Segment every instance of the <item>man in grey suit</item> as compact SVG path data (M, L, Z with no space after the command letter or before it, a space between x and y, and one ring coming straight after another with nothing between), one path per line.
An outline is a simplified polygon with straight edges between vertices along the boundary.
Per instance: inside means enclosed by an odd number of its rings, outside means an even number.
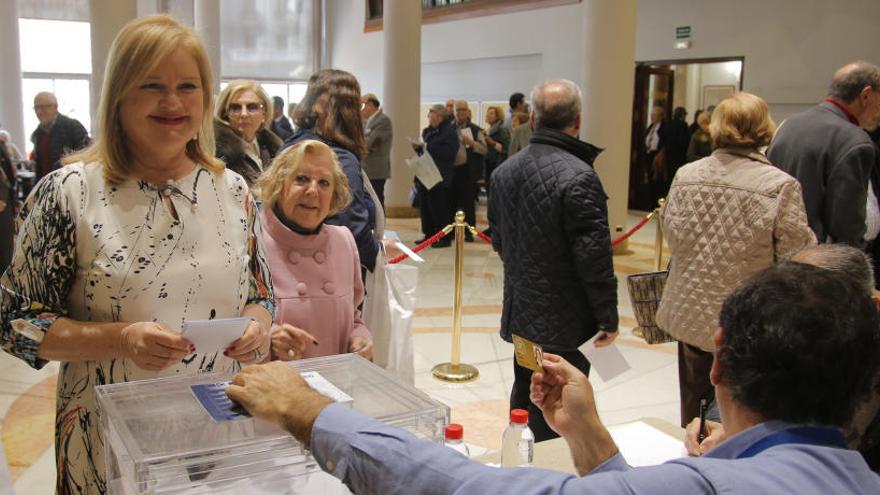
M380 107L380 103L375 94L367 93L362 96L362 115L364 119L367 154L362 161L362 166L370 181L384 210L384 191L386 179L390 178L391 167L390 162L390 156L393 132L390 118L386 116Z
M865 129L874 129L880 114L880 68L866 62L859 61L845 65L834 74L827 98L817 106L790 117L783 123L766 153L771 163L798 179L801 185L809 224L820 242L845 243L862 249L867 242L877 237L877 231L868 232L866 223L869 206L869 179L877 151Z

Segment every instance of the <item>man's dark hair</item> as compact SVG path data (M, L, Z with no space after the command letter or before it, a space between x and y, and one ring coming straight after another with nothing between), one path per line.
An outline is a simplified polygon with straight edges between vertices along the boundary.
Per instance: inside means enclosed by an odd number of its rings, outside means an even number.
M848 276L806 264L785 262L757 273L737 288L723 303L719 323L723 331L723 342L715 353L723 375L721 380L736 402L768 420L843 426L851 420L857 404L868 390L879 367L880 339L877 331L880 319L871 299L862 286Z
M679 106L680 107L676 107L673 111L673 119L678 120L685 120L687 113L687 112L686 108Z
M284 111L284 100L279 96L273 96L273 110L279 110Z
M519 92L514 92L509 98L509 105L511 109L515 109L518 105L524 101L525 95Z
M880 68L867 62L861 61L856 61L838 70L833 77L829 90L829 96L843 102L850 103L854 101L865 87L869 86L876 91L880 91Z
M375 108L379 108L380 106L380 102L376 96L371 94L366 97L366 101L370 102Z

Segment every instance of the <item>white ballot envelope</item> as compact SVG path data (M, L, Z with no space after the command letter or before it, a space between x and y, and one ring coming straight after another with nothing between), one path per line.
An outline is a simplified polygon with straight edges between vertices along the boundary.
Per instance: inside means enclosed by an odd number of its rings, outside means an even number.
M224 350L236 340L242 336L252 318L248 317L237 317L209 320L188 320L184 322L181 334L195 346L196 352L206 353Z
M601 348L595 346L595 341L598 336L598 334L585 343L584 349L584 354L590 362L592 367L599 375L606 382L629 370L630 366L616 344L612 344Z
M466 127L459 130L462 136L470 138L472 141L474 138L470 127Z

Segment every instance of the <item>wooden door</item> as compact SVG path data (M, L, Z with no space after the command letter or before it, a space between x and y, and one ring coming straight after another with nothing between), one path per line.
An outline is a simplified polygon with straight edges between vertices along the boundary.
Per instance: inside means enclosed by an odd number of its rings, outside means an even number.
M670 118L672 113L674 81L674 71L667 65L659 65L637 64L636 68L635 79L631 147L629 202L628 208L637 210L650 211L656 207L655 201L650 192L649 176L650 170L646 162L645 133L648 127L650 120L651 109L658 104L666 109L666 119Z

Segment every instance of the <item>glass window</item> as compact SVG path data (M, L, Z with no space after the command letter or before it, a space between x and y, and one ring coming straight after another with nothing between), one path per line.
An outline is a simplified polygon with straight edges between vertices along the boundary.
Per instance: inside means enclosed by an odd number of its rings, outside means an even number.
M311 75L316 65L314 54L315 39L314 0L220 0L222 74L224 79L243 78L265 78L279 80L305 80Z
M86 74L91 73L91 52L89 23L51 20L29 19L19 18L21 66L23 72ZM61 44L56 40L64 40Z
M287 84L283 82L282 83L272 82L266 82L261 84L264 90L267 94L271 102L274 96L279 96L285 101L285 106L288 101L287 93L288 88Z
M60 113L77 120L91 133L90 104L90 81L86 78L37 78L23 77L22 82L22 88L25 130L27 134L26 147L26 153L30 153L34 145L30 141L30 135L37 127L39 123L33 108L33 99L36 94L42 91L54 92L58 101L58 109Z
M293 102L297 103L302 100L305 95L307 87L307 83L294 83L288 85L288 98L287 103Z

